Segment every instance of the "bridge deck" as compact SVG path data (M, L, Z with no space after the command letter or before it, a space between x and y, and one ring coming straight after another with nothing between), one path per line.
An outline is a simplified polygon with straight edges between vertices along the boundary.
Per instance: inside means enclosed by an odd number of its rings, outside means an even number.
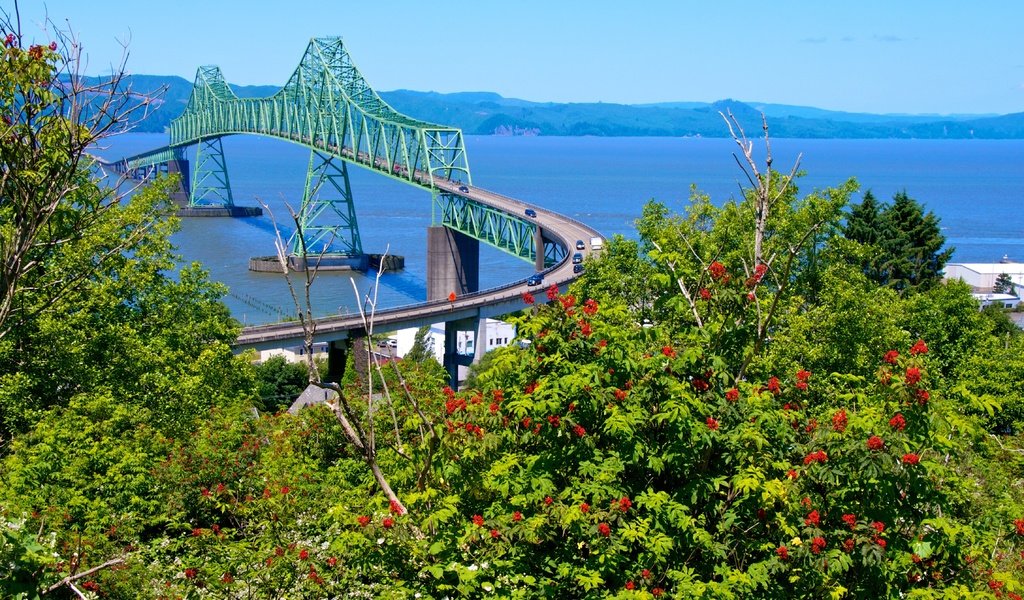
M564 260L544 271L545 282L539 287L528 287L525 281L516 281L507 285L459 297L453 304L444 300L393 308L377 312L374 319L374 328L378 331L387 331L473 317L491 317L516 311L524 307L522 296L526 291L541 292L554 283L563 289L576 278L570 258L572 251L568 251ZM477 187L470 188L468 192L460 192L458 183L435 179L435 185L444 191L463 196L511 214L523 214L526 208L533 208L537 215L534 219L546 236L568 248L573 248L576 240L587 240L587 249L580 252L590 254L589 239L600 236L596 230L572 218L550 211ZM246 327L238 339L236 348L266 349L303 344L305 332L297 322L283 323ZM323 317L314 321L315 341L321 342L347 338L350 332L363 331L363 324L359 315Z

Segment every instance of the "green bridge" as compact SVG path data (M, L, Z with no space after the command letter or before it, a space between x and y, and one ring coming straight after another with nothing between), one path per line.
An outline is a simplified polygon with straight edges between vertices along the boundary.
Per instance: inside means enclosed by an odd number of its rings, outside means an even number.
M289 245L292 256L321 255L362 256L363 252L347 166L355 165L430 192L435 223L537 265L539 269L565 258L566 245L543 235L536 220L528 217L519 201L495 202L496 196L473 187L462 130L417 120L395 111L370 87L352 61L339 37L312 39L295 71L281 90L267 98L238 98L231 90L218 66L199 67L185 112L170 124L170 140L167 146L116 161L114 169L141 179L157 172L179 172L184 186L177 200L187 214L235 208L222 141L226 135L250 134L284 139L310 148L305 188L298 215L300 236L294 235ZM191 170L186 155L191 147L195 148ZM460 290L472 291L472 282L463 281Z

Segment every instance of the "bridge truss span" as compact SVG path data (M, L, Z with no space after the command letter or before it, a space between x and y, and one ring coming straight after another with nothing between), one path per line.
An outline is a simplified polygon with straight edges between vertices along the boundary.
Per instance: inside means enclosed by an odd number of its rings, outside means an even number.
M472 182L461 130L414 119L395 111L370 87L353 63L340 38L332 37L311 40L298 66L284 87L268 98L238 98L231 89L217 66L199 67L192 94L183 115L171 122L171 147L193 145L205 138L244 133L265 135L295 141L423 188L432 189L434 179Z

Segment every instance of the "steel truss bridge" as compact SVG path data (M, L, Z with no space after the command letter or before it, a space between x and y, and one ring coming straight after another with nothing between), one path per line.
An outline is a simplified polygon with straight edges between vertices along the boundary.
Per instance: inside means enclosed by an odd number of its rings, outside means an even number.
M352 61L340 38L312 38L295 72L281 90L267 98L239 98L232 92L218 66L199 67L185 112L171 122L168 145L111 163L115 170L141 179L160 172L180 172L185 186L178 202L192 210L235 208L222 142L223 136L245 134L284 139L310 148L310 155L297 233L290 242L291 254L304 258L307 254L353 256L363 254L354 201L349 183L348 168L351 164L430 192L433 223L534 264L538 271L549 270L547 283L565 284L575 276L567 259L575 239L587 240L600 234L579 222L473 186L462 130L413 119L394 110L370 87ZM456 303L444 302L440 310L425 303L392 325L453 320L463 302L480 302L481 296L471 283L462 287ZM302 340L288 324L248 328L239 340L239 346L279 346ZM329 318L318 324L319 337L337 339L356 326L342 323L343 319ZM497 290L483 305L501 304L527 289L522 281ZM191 170L185 156L193 146L195 158Z

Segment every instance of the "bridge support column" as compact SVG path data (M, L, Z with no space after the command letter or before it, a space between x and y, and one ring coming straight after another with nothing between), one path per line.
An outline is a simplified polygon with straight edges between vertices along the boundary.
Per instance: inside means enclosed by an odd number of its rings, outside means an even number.
M326 378L328 382L335 383L340 383L346 369L348 355L351 348L351 340L346 339L331 341L328 345L327 368L327 373Z
M477 345L484 339L479 333L480 324L483 320L476 318L469 318L456 321L445 322L444 367L448 373L449 385L453 390L457 390L460 380L459 371L461 367L467 367L475 362L476 350ZM470 338L469 333L473 333L476 338L472 341L473 347L472 353L468 347Z
M478 318L476 321L476 328L472 363L476 364L480 362L487 351L487 318Z
M479 290L479 241L459 232L443 226L429 226L427 234L427 301L446 299L452 291L458 296Z
M191 187L190 182L189 161L182 157L171 160L166 163L166 170L169 175L177 174L180 177L178 190L170 194L171 199L179 208L188 206Z
M534 230L534 237L536 253L535 260L535 269L539 272L544 270L545 266L545 248L543 235L541 227L537 225Z

